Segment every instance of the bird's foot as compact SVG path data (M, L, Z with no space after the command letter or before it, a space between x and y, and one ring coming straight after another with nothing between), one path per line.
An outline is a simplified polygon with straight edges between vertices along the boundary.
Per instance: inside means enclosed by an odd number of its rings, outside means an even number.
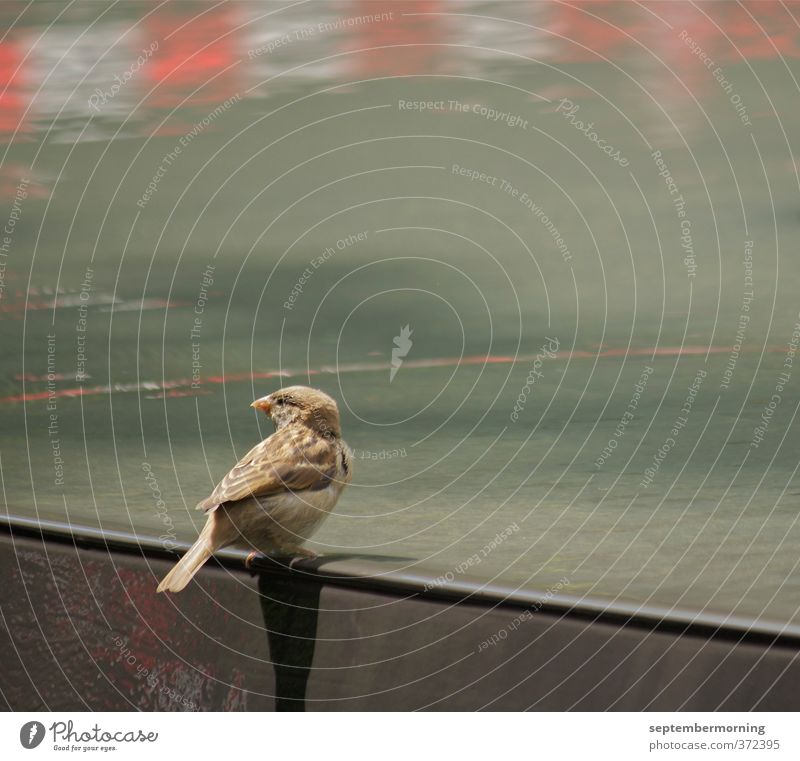
M305 559L314 559L320 556L317 553L304 547L296 546L284 548L289 553L295 555L289 563L289 567L292 568L296 562Z

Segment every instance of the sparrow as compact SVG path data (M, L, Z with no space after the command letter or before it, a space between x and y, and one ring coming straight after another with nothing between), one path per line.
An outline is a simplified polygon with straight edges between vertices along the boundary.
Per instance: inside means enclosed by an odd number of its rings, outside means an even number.
M275 425L275 432L250 450L217 485L210 496L198 503L197 508L208 514L206 523L197 540L158 586L157 592L182 590L213 553L224 547L251 549L246 565L259 553L276 552L314 558L316 554L300 545L311 536L333 509L345 487L353 479L348 447L341 437L339 412L336 401L322 391L304 386L290 386L251 402L251 407L264 412Z

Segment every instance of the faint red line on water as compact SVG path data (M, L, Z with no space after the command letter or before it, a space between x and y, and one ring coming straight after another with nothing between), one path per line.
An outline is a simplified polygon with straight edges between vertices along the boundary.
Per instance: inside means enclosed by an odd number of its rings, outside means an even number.
M191 305L190 301L169 301L161 299L148 299L132 302L114 301L112 297L102 297L99 301L95 298L90 305L94 307L100 306L100 311L106 312L139 311L154 309L182 307ZM71 294L52 301L24 301L0 304L0 313L11 313L37 311L76 307L88 302L81 300L79 295Z
M674 356L679 355L683 356L727 353L731 351L730 347L685 346L685 347L640 348L638 349L608 349L600 352L598 356ZM774 349L768 349L769 352Z
M36 382L44 382L50 380L78 380L78 373L54 373L51 377L46 374L40 375L26 373L24 374L15 374L14 379L19 381Z
M191 396L193 381L188 378L163 381L147 381L138 383L116 384L24 393L0 398L0 403L11 403L44 400L52 398L67 398L103 395L112 393L153 392L167 392L177 388L187 390L186 396ZM392 364L388 361L341 364L337 366L326 365L317 369L295 370L275 370L233 373L202 378L201 384L221 384L284 377L311 376L323 374L337 374L355 372L377 372L390 370ZM578 350L569 352L556 352L556 359L632 356L687 356L730 353L730 347L685 346L675 347L624 349L607 349L599 351ZM405 359L402 366L404 370L464 365L524 363L535 359L536 355L513 356L509 355L486 356L479 355L459 358L432 358L413 360ZM785 347L768 347L767 352L786 351Z
M211 391L205 391L192 389L188 390L182 389L170 389L172 390L160 391L153 394L149 394L145 397L148 399L174 398L181 397L191 397L205 395L210 395Z

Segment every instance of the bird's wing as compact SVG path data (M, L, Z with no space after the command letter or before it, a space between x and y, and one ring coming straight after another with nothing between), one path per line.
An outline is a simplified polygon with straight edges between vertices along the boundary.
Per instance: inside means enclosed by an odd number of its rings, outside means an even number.
M288 428L277 432L254 447L241 459L219 483L209 497L198 503L197 509L209 511L226 502L232 502L253 496L270 496L278 494L323 488L336 476L336 450L320 437L294 432Z

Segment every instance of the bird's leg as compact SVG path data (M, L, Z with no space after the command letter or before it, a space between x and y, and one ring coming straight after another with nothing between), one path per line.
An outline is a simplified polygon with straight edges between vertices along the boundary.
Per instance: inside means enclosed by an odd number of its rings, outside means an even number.
M290 569L298 561L302 559L314 559L318 557L317 553L309 549L296 545L285 545L281 547L281 551L295 556L289 563Z
M289 544L280 546L280 551L288 555L295 555L300 556L303 558L314 559L318 557L319 554L307 548L305 548L298 545Z
M302 559L314 559L319 557L318 553L303 547L296 545L284 545L279 548L280 554L291 555L295 556L290 562L288 567L292 567L294 563ZM251 569L253 561L263 553L257 551L251 551L247 556L244 562L246 568Z

